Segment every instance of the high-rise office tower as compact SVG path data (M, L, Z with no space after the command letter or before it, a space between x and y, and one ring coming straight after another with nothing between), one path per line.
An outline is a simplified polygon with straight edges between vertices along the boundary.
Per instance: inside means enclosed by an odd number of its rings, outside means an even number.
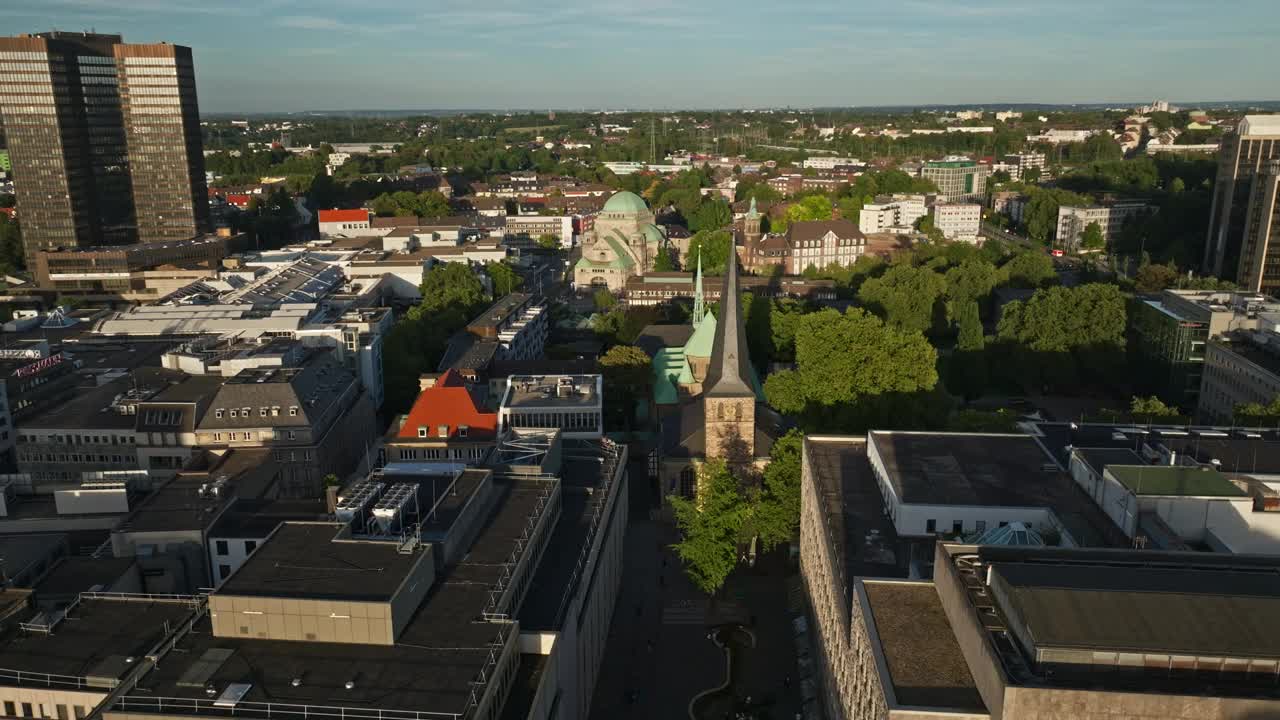
M161 241L191 237L209 228L201 141L190 49L171 45L127 45L119 35L59 32L0 38L0 107L6 130L28 263L39 249Z
M1264 162L1253 179L1244 220L1243 240L1237 277L1238 282L1244 290L1272 295L1280 293L1280 159Z
M1224 272L1237 274L1231 278L1243 280L1242 249L1249 201L1252 191L1253 180L1267 160L1280 159L1280 115L1250 115L1244 117L1234 131L1227 133L1223 138L1219 152L1219 162L1203 263L1204 271L1221 276Z
M139 240L144 243L186 239L208 230L209 215L201 133L191 50L186 47L163 44L117 44L114 49L117 66L126 140Z

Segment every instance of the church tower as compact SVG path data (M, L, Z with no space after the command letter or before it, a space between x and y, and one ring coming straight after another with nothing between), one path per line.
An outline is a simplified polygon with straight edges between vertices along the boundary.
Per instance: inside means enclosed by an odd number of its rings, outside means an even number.
M745 245L749 248L760 240L762 236L761 228L762 226L761 217L757 210L756 199L752 197L748 211L745 216L744 221L744 235Z
M738 278L737 248L730 249L720 300L721 306L714 339L710 363L703 385L706 458L722 458L731 463L750 463L755 457L755 420L756 398L752 381L754 375L749 356Z

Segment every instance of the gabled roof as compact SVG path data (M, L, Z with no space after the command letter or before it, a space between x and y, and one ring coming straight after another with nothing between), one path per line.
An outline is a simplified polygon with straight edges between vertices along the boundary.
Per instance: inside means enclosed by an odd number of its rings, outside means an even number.
M846 219L838 219L834 220L808 221L800 221L792 223L789 228L788 235L793 242L821 239L829 232L833 232L839 239L859 239L865 237L856 224Z
M334 222L369 222L369 212L365 209L323 209L318 211L318 220L321 223Z
M459 426L468 426L467 439L488 439L496 436L497 424L497 414L482 411L466 387L461 376L454 369L448 369L440 376L435 385L421 392L397 434L398 439L416 439L421 437L419 429L424 427L429 438L440 439L438 429L442 426L447 426L447 438L458 439Z
M716 336L717 324L716 316L712 312L707 312L685 345L684 354L688 356L708 358L712 356Z

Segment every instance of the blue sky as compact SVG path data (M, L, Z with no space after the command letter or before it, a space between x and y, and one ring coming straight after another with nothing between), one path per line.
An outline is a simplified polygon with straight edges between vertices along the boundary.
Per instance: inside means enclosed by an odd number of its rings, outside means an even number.
M1098 0L825 0L771 3L713 0L0 0L0 26L5 34L55 29L119 32L130 42L170 41L194 48L202 110L235 112L383 108L483 108L718 107L1033 102L1098 102L1161 98L1213 100L1278 99L1280 87L1275 74L1280 25L1278 0L1166 0L1162 2Z

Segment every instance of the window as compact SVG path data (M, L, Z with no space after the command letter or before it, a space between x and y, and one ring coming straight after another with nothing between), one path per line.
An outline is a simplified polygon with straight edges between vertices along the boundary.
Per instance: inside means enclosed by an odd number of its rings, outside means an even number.
M926 523L926 533L936 533L936 519L929 519Z
M268 413L268 408L266 407L261 407L260 410L260 417L267 417Z
M35 716L32 703L25 702L21 704L22 706L22 713L23 717L33 717Z
M693 466L687 466L680 472L680 492L681 496L687 499L691 499L695 496L696 490L696 472Z
M279 415L280 410L279 406L273 406L271 409L271 416L275 417Z
M258 542L251 540L244 541L245 553L248 554L252 553L256 548Z
M292 416L296 416L298 412L298 410L297 406L291 406L289 409L289 415Z
M228 545L227 541L223 540L217 540L215 544L216 550L216 554L220 556L224 556L228 554Z
M975 531L982 534L986 529L986 522L983 520L978 520L975 524Z
M247 418L251 416L251 408L246 407L241 409L241 416Z
M295 440L296 438L296 432L291 430L287 432L287 439L291 440Z
M4 701L4 707L5 715L11 717L16 716L16 710L15 703L11 701Z
M438 425L437 432L439 437L448 437L448 425Z
M231 409L230 412L230 418L236 418L239 412L235 409Z
M458 433L460 438L465 438L468 436L469 426L465 425L458 425Z
M219 564L219 580L225 579L231 574L232 570L230 565L226 564Z
M428 430L426 426L420 426L418 429L418 438L426 438L428 435Z
M74 713L76 720L84 720L87 716L87 709L83 706L76 705L78 706L74 706Z
M952 530L954 534L962 534L963 530L963 522L959 520L953 522Z

